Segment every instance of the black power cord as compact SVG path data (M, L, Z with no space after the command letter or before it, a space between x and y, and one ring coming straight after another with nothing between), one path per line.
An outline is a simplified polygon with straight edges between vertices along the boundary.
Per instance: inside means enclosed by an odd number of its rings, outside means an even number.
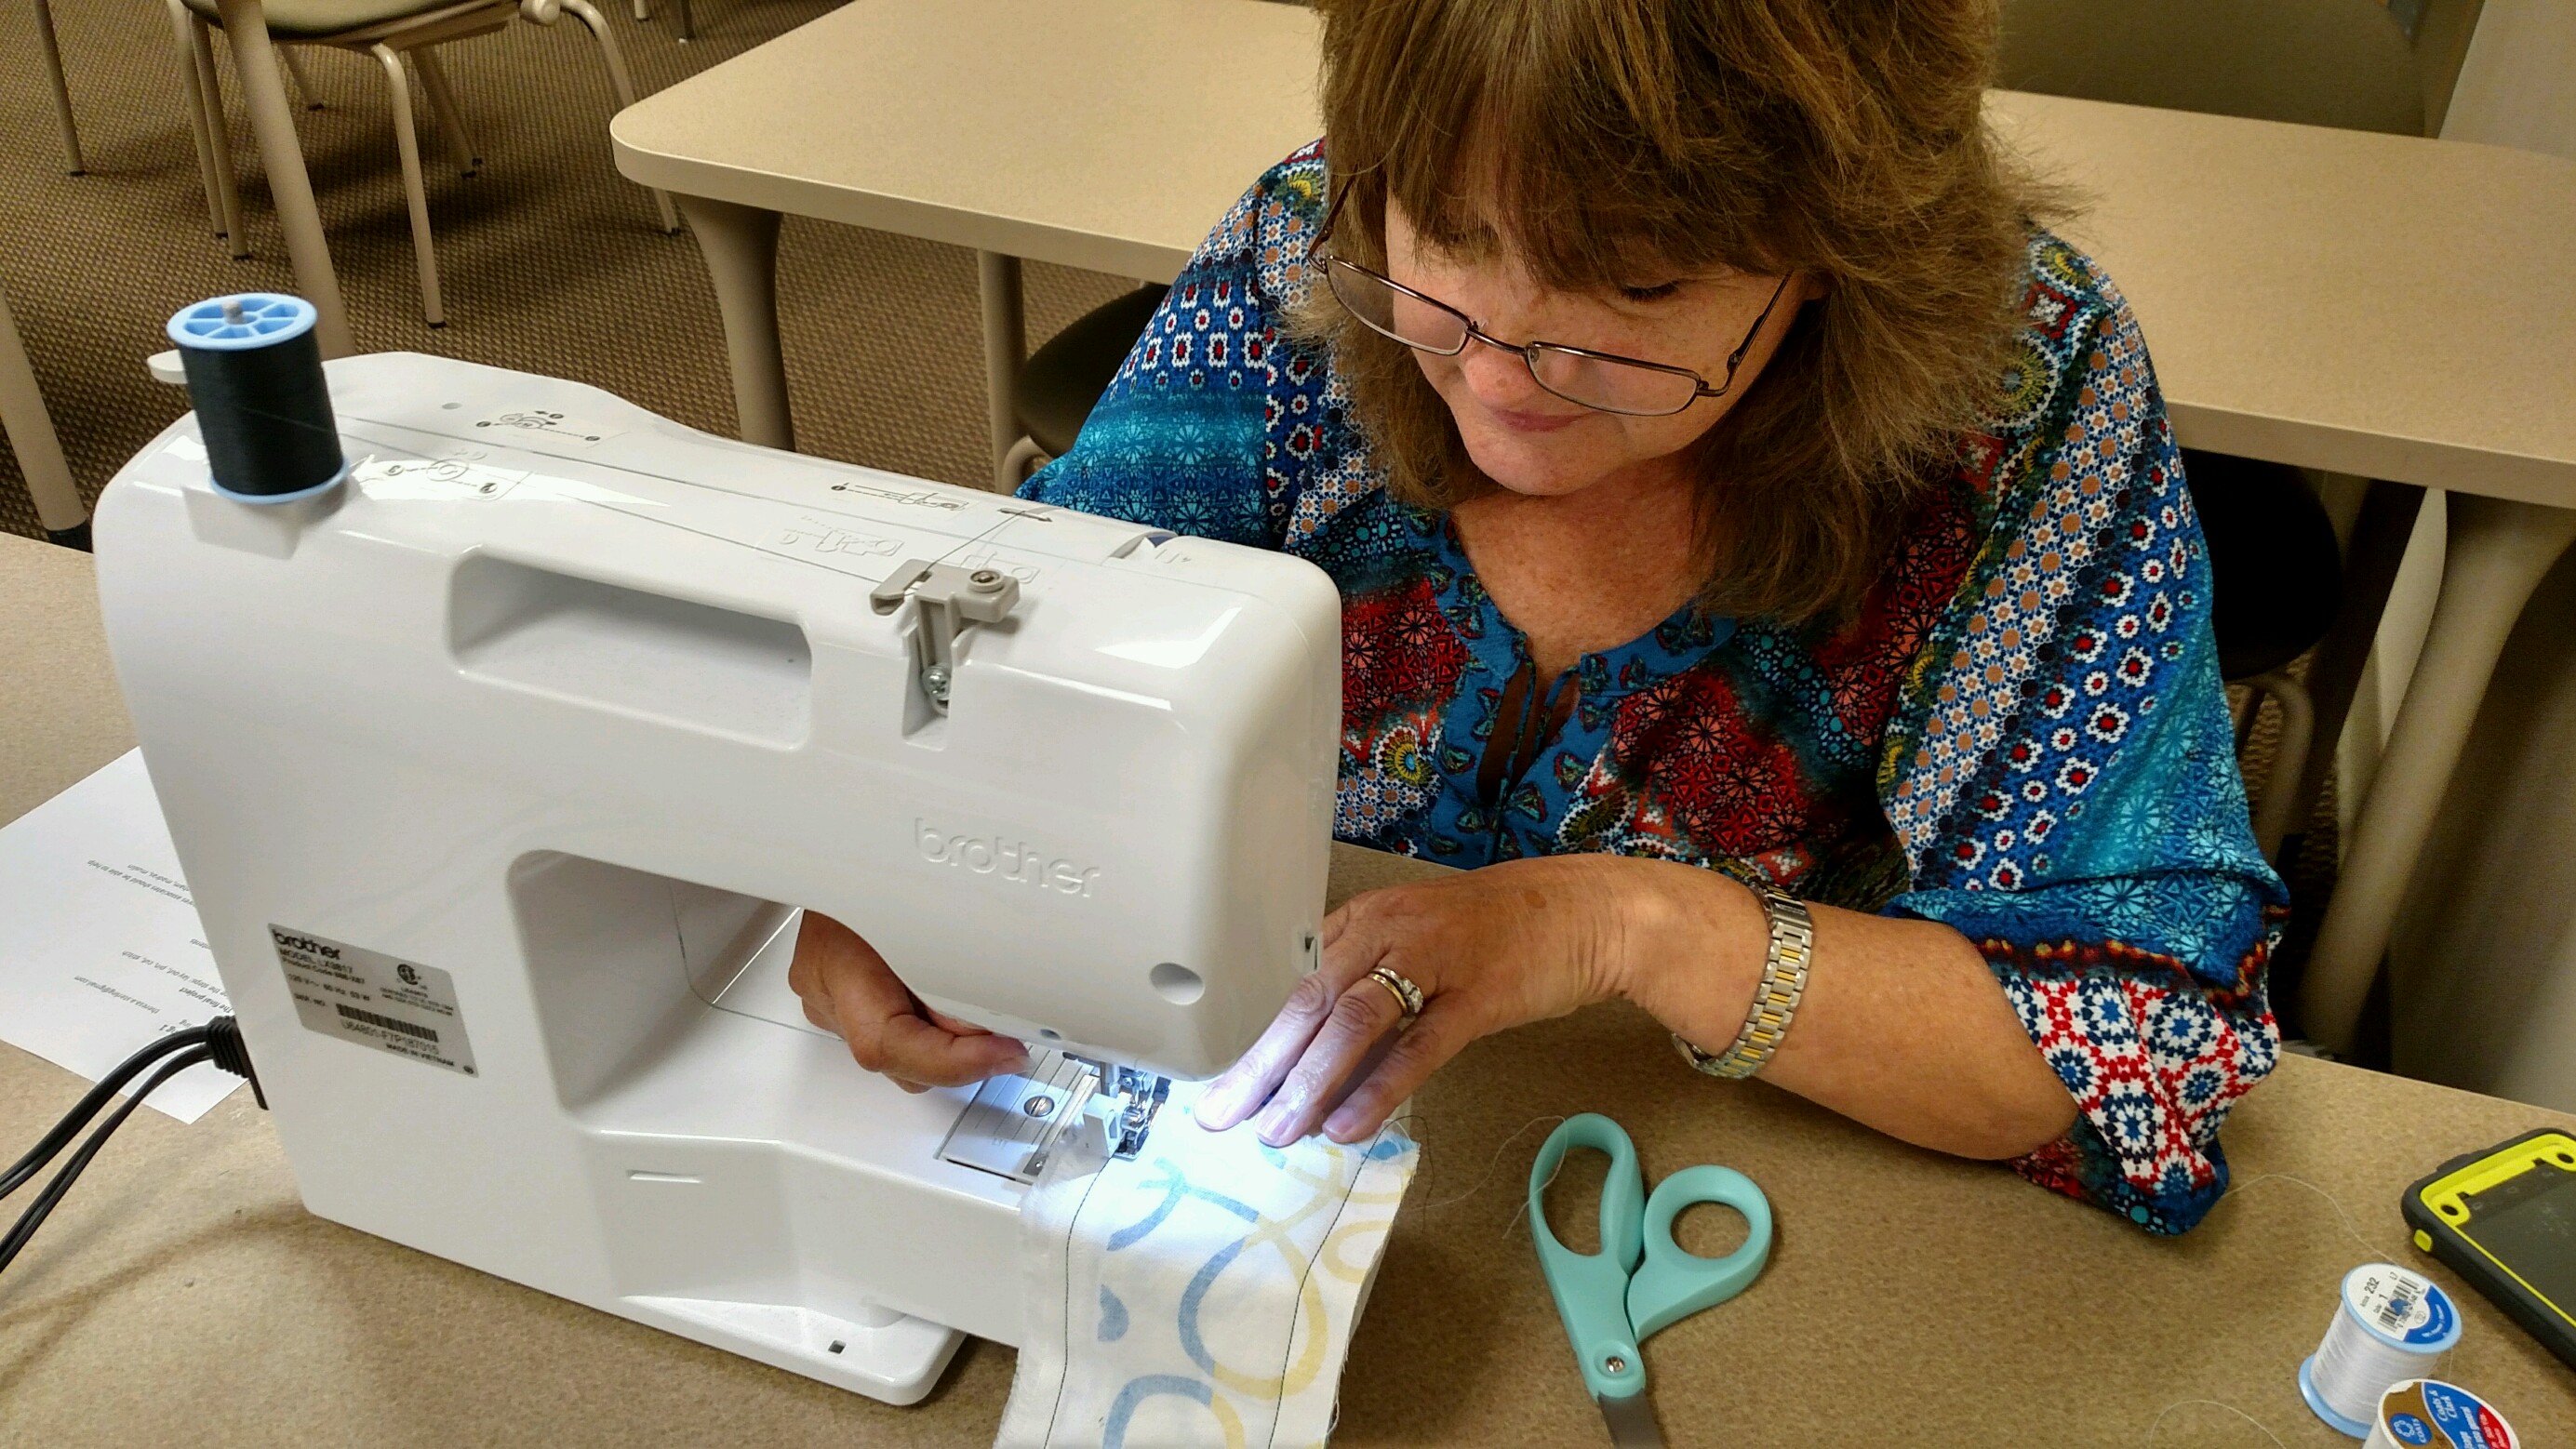
M205 1025L173 1033L134 1053L95 1085L39 1142L0 1176L0 1198L6 1198L35 1178L130 1081L150 1069L151 1075L84 1140L0 1240L0 1270L6 1269L116 1130L161 1085L191 1067L207 1062L251 1081L261 1107L266 1104L234 1017L218 1016Z

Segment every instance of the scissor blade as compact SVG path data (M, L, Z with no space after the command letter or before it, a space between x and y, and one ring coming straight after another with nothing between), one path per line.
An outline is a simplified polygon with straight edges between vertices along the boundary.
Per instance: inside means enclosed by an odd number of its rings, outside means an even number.
M1606 1423L1615 1449L1663 1449L1663 1441L1650 1401L1643 1392L1623 1398L1595 1398Z

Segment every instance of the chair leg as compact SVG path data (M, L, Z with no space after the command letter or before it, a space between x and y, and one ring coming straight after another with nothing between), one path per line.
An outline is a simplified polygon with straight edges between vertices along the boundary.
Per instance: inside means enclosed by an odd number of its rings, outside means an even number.
M89 510L81 499L4 295L0 297L0 427L15 450L43 527L57 542L74 543L89 519Z
M192 64L203 100L203 117L213 169L219 229L228 239L231 258L238 260L251 256L242 216L237 179L229 143L229 131L218 72L213 54L213 27L176 0L168 0L175 21L187 27Z
M421 46L410 52L420 70L422 82L433 114L439 121L462 174L471 177L478 170L481 158L467 128L453 89L432 46Z
M685 43L694 41L696 35L691 4L691 0L678 0L681 21L679 41Z
M2252 825L2258 847L2267 859L2275 858L2294 823L2293 813L2300 799L2299 783L2314 737L2314 707L2308 691L2301 683L2284 672L2274 671L2242 681L2258 699L2267 694L2280 706L2281 722L2275 756L2262 796L2253 809Z
M297 56L296 48L291 45L279 44L275 48L282 64L307 109L317 111L325 108L319 91L315 88Z
M48 0L34 0L38 47L47 72L67 170L72 175L84 175L86 169Z
M425 320L431 328L445 325L434 248L424 188L408 75L401 55L380 42L369 49L386 70L391 96L391 106L410 216L414 247Z
M633 13L635 20L639 23L647 22L650 18L648 0L633 0Z
M563 0L562 8L576 16L595 37L610 77L618 108L622 110L633 105L637 99L634 87L620 50L601 12L586 0ZM669 196L659 188L651 190L661 227L666 234L676 234L679 229L679 221ZM687 0L681 0L685 18Z
M1014 484L1023 483L1052 460L1043 448L1033 439L1024 436L1017 441L1005 456L1000 471L1002 480Z
M227 237L227 220L221 204L210 137L205 92L196 68L191 17L179 0L168 0L166 7L173 22L174 55L178 65L183 107L187 110L191 136L200 169L200 178L211 230L219 238Z

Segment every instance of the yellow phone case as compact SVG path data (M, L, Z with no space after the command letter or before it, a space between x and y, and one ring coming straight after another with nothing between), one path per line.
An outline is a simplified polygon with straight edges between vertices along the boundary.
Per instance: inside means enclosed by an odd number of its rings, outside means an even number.
M2567 1195L2576 1204L2576 1134L2544 1127L2518 1136L2483 1151L2452 1159L2405 1190L2401 1204L2418 1249L2432 1253L2504 1310L2569 1366L2576 1369L2576 1304L2562 1288L2555 1299L2534 1279L2544 1271L2540 1263L2515 1260L2515 1251L2479 1238L2480 1200L2536 1172L2552 1179L2538 1190ZM2568 1271L2563 1263L2552 1264L2559 1276ZM2567 1251L2576 1254L2576 1239L2570 1239Z

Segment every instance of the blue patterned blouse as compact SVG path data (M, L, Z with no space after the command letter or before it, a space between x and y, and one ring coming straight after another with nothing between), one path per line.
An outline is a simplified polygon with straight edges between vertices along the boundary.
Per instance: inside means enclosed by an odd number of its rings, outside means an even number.
M1683 861L1767 880L1810 900L1945 921L1977 944L2080 1111L2069 1135L2014 1164L2026 1176L2168 1234L2193 1226L2225 1188L2218 1131L2230 1105L2274 1065L2279 1040L2263 986L2284 892L2251 839L2210 627L2207 557L2142 339L2122 298L2091 261L2046 233L2033 236L2018 359L1984 428L1959 440L1955 472L1923 500L1883 579L1853 617L1815 626L1678 614L1632 644L1585 656L1566 680L1537 681L1523 637L1487 597L1446 518L1390 497L1330 358L1288 340L1276 324L1311 281L1303 260L1323 209L1326 174L1319 141L1267 172L1221 220L1153 318L1069 453L1029 481L1026 497L1159 527L1293 552L1325 568L1344 594L1345 701L1336 833L1351 842L1464 866L1551 852L1602 851Z

